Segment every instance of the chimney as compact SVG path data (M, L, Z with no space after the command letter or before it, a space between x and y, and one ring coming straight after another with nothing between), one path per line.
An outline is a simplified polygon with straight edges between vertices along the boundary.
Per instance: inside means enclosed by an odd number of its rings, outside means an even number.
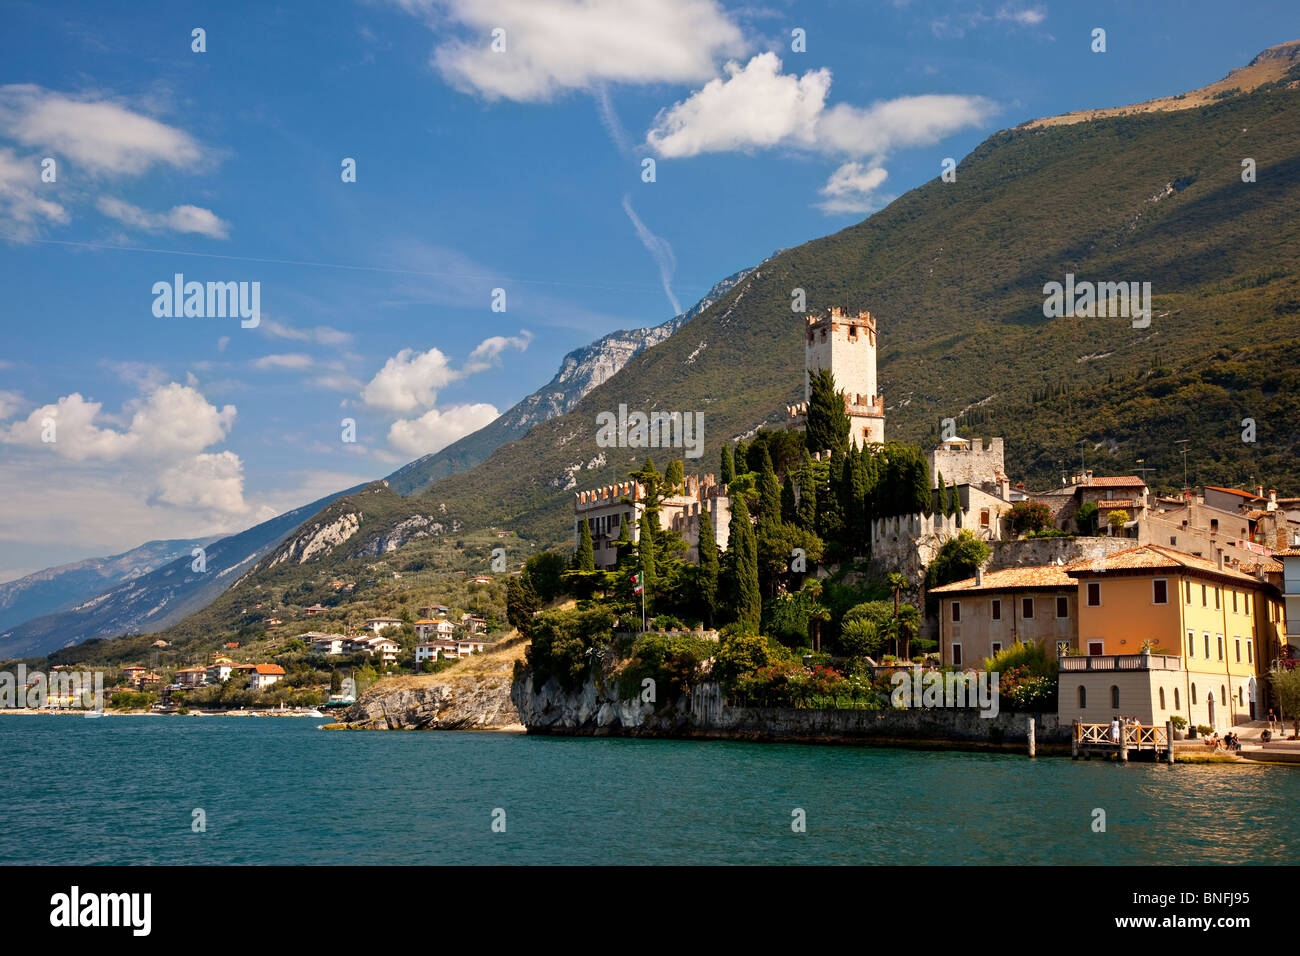
M977 566L976 573L976 580L977 586L983 586L983 570L982 566Z
M1264 498L1264 487L1261 485L1257 485L1255 495L1258 498Z
M1216 562L1218 570L1223 571L1224 569L1224 553L1222 548L1216 548Z

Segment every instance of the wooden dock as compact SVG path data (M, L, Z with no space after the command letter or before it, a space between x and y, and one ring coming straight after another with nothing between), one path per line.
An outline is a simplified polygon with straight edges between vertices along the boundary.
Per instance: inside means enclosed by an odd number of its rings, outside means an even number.
M1113 735L1111 723L1086 723L1076 720L1073 725L1072 746L1072 758L1077 760L1080 756L1089 760L1094 754L1105 757L1116 755L1121 762L1128 762L1131 753L1151 752L1154 759L1173 764L1172 727L1168 721L1163 728L1154 726L1119 724L1118 735Z

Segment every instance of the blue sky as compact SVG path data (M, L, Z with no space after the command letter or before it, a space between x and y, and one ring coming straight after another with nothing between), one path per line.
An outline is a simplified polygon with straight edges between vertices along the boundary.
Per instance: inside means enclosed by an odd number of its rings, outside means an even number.
M1240 7L1207 2L862 2L722 4L708 0L376 0L356 3L194 4L5 3L0 41L0 260L5 340L0 365L0 581L60 561L126 549L149 539L229 532L353 483L375 478L476 428L552 377L561 355L611 330L657 324L691 304L717 280L780 249L841 229L937 174L944 156L959 159L992 132L1040 115L1141 101L1210 84L1266 47L1300 37L1300 16L1291 0ZM245 330L235 318L156 318L151 287L180 271L187 280L260 283L261 325ZM1090 51L1092 28L1107 30L1105 54ZM357 160L356 183L340 179L345 157ZM341 441L343 418L356 420L356 442ZM656 160L655 182L642 181L643 158ZM806 31L806 51L791 50L793 29ZM505 312L491 310L494 288L505 289ZM44 158L54 159L55 182L41 181ZM194 28L205 30L205 53L192 50ZM55 441L41 441L44 420L56 421ZM504 29L505 50L492 51L494 28Z

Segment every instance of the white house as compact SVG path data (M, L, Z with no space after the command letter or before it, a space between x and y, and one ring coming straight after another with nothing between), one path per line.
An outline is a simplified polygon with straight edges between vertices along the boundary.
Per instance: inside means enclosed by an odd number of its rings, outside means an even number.
M285 677L285 671L278 664L254 664L249 672L249 686L252 690L260 691L268 688Z
M400 627L403 623L400 618L390 617L376 617L366 621L363 626L364 629L373 631L376 636L379 636L383 629L390 627Z
M341 634L323 634L314 632L310 638L310 648L313 653L324 655L338 655L344 653L343 649L347 639ZM308 639L308 634L302 636Z
M454 635L455 627L452 622L445 619L423 619L416 621L414 626L418 640L425 642L437 639L449 639Z

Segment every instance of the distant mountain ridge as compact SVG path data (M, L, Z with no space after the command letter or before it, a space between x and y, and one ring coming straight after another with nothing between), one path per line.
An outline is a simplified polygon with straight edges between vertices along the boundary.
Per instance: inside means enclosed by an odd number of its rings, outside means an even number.
M583 396L612 377L634 356L666 339L732 289L754 270L743 269L718 282L694 306L660 325L632 330L619 330L566 354L556 375L544 386L520 401L488 425L437 452L413 461L389 475L387 481L391 489L402 495L417 494L441 478L471 469L485 460L498 448L520 438L538 423L569 412Z
M151 541L125 552L107 557L94 557L49 568L0 584L0 632L13 625L77 604L116 586L141 577L181 557L190 555L194 547L203 546L217 540L221 536L209 536L204 538Z
M86 640L164 629L212 602L254 564L303 523L338 498L365 486L356 486L285 513L239 533L208 542L205 546L205 572L193 571L192 543L180 556L144 574L128 578L121 584L83 599L75 606L27 619L0 634L0 660L43 655Z

